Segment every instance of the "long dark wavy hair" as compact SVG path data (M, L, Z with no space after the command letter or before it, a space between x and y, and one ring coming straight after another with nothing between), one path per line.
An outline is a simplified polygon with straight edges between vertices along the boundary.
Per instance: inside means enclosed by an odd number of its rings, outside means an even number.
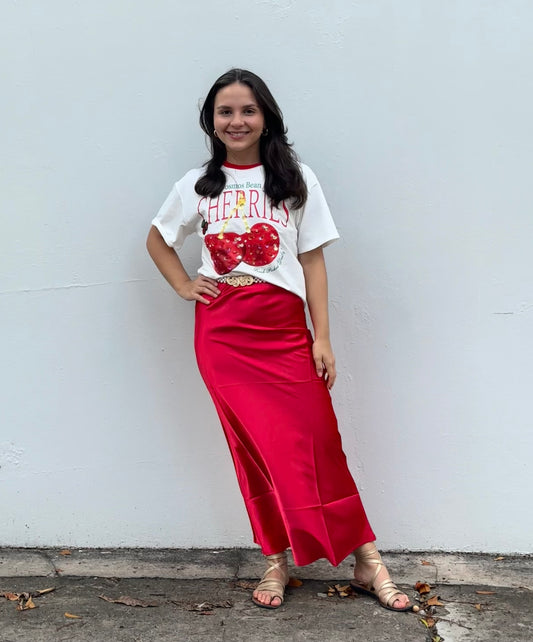
M298 209L305 204L307 197L307 188L300 169L297 156L287 139L287 130L284 124L281 110L264 81L257 75L247 70L233 68L218 78L211 88L201 108L200 115L200 126L209 138L212 157L205 165L205 172L198 180L195 186L196 192L203 196L218 197L226 185L226 176L221 168L226 158L226 147L214 134L214 104L217 93L226 86L236 83L248 86L252 91L263 114L265 122L265 133L260 140L260 160L264 167L265 175L264 190L275 208L284 200L291 200L291 206Z

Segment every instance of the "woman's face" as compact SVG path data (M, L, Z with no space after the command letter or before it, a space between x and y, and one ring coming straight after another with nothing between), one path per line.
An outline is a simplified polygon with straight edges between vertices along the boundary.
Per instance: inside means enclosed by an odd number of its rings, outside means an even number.
M260 162L260 139L265 125L263 113L251 89L246 85L238 83L233 83L219 90L215 97L214 108L214 128L218 137L225 146L227 151L227 161L234 164L243 165L255 164Z

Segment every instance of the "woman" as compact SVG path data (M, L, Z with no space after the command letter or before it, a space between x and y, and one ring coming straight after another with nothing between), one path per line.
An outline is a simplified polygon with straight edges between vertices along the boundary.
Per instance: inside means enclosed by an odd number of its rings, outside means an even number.
M347 466L329 393L336 379L335 361L329 338L327 279L322 248L339 237L317 178L307 166L299 163L287 140L281 111L264 82L248 70L232 69L216 80L201 109L200 125L211 141L212 156L204 168L191 170L177 183L153 221L146 245L153 261L178 295L196 303L195 348L199 368L216 408L228 442L255 539L265 554L268 566L251 599L260 607L277 608L282 604L288 577L286 549L291 547L295 563L302 566L324 556L335 566L353 551L356 557L352 589L375 597L384 608L401 611L412 609L407 597L393 584L374 544L375 537L368 522L358 492ZM202 239L202 263L197 277L190 279L177 254L186 236L196 232ZM307 302L314 331L314 339L306 326L304 307Z

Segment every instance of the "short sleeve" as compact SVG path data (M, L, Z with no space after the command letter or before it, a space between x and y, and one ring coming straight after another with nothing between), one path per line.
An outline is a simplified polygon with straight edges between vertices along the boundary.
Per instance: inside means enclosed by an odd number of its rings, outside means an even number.
M175 184L172 190L158 212L152 223L158 230L161 234L167 245L177 250L181 248L186 237L195 232L197 222L195 218L187 217L184 211L183 201L177 184Z
M310 251L314 249L328 245L339 237L334 221L319 182L313 172L308 168L304 166L304 174L308 188L308 195L306 203L302 211L298 227L298 242L297 246L298 254Z

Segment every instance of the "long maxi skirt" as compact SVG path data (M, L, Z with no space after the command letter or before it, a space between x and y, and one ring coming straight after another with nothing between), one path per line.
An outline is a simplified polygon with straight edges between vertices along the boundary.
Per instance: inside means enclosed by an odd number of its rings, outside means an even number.
M306 325L304 305L300 297L274 285L261 282L239 288L220 282L221 294L208 304L196 303L195 349L200 372L216 407L229 446L256 543L266 556L291 548L295 564L306 565L322 557L337 565L359 546L375 539L353 479L348 469L329 392L323 380L317 376L312 356L312 336Z

